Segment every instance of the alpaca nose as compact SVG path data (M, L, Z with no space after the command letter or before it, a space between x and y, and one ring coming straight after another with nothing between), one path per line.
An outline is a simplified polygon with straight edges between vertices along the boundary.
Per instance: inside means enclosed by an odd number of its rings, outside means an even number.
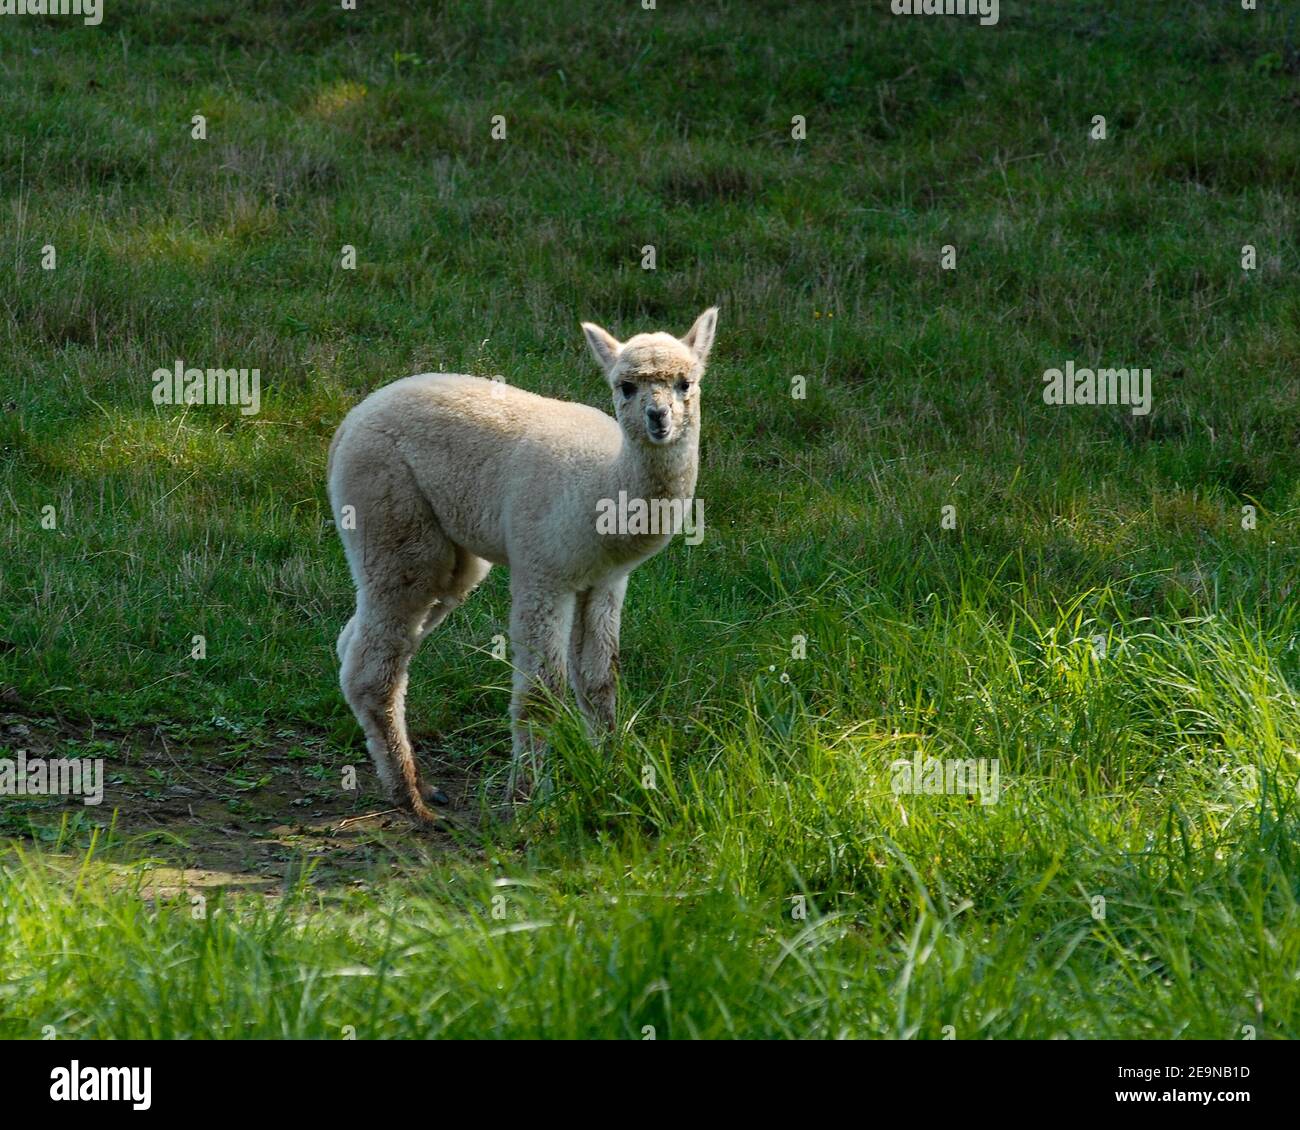
M647 408L647 416L650 423L658 429L662 430L667 421L668 411L666 408L655 407Z

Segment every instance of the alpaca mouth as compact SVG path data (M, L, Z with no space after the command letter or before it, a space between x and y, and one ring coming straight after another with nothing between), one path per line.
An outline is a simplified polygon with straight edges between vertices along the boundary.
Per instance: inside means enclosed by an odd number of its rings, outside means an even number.
M671 431L671 427L667 425L661 428L651 425L647 425L647 435L651 442L657 444L661 444L666 443L669 439Z

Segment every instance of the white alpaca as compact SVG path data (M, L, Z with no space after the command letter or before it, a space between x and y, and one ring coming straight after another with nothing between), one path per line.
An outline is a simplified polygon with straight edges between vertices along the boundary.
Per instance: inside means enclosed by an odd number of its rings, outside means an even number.
M717 308L710 308L680 340L666 333L640 334L621 344L603 329L584 322L586 338L612 388L617 422L595 408L541 397L499 382L455 374L426 374L403 379L377 390L348 414L331 442L327 488L357 592L357 609L338 639L342 691L363 728L381 782L395 801L426 822L434 819L425 802L444 798L422 783L405 726L404 703L409 663L422 639L478 586L493 564L509 565L511 587L510 636L515 673L511 706L513 749L510 792L525 794L529 778L540 780L539 708L562 694L567 673L584 717L597 733L613 727L620 614L630 571L665 546L675 531L600 533L596 519L607 499L680 500L685 509L693 498L698 469L699 383L715 334Z

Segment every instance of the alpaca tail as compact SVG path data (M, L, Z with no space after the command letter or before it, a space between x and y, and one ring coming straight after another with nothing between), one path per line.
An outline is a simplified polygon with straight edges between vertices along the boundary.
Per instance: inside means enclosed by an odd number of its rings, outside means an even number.
M336 450L343 434L343 425L341 424L336 430L332 438L328 449L326 475L327 481L331 472Z

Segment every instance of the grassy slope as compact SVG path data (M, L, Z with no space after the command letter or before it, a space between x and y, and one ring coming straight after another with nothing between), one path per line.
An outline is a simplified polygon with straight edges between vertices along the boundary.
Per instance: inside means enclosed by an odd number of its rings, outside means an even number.
M1137 19L1095 2L1004 4L1000 26L889 17L881 4L661 4L443 3L344 16L327 5L117 4L98 31L37 20L0 22L0 228L17 284L0 290L3 559L0 680L24 709L112 721L324 728L342 765L359 757L355 728L336 692L331 645L351 597L321 488L327 437L349 403L394 376L435 367L491 374L546 394L606 403L575 323L684 329L706 303L724 306L708 387L701 487L710 531L701 547L676 546L636 573L625 619L625 739L606 755L561 732L562 794L523 828L423 879L206 919L138 903L90 867L74 889L36 860L11 870L0 920L0 1033L26 1034L45 1024L100 1034L396 1033L749 1034L1167 1035L1300 1035L1296 843L1300 294L1294 284L1300 151L1296 5L1148 4ZM505 669L486 652L508 609L500 570L416 661L410 714L424 739L497 767L505 744ZM263 413L153 408L149 373L174 361L262 369ZM1155 412L1043 406L1040 373L1067 361L1153 368ZM889 760L916 750L1001 760L1001 803L890 795ZM1110 140L1088 142L1092 114L1108 116ZM359 248L357 272L336 268L343 243ZM1241 244L1259 247L1260 270L1240 270ZM208 116L209 141L189 139L192 113ZM937 269L942 244L958 246L958 270ZM644 243L658 247L659 271L638 269ZM208 660L188 659L192 634L208 637ZM44 243L57 246L59 270L38 269ZM807 116L808 140L789 139L791 115ZM39 528L44 504L58 507L58 531Z

